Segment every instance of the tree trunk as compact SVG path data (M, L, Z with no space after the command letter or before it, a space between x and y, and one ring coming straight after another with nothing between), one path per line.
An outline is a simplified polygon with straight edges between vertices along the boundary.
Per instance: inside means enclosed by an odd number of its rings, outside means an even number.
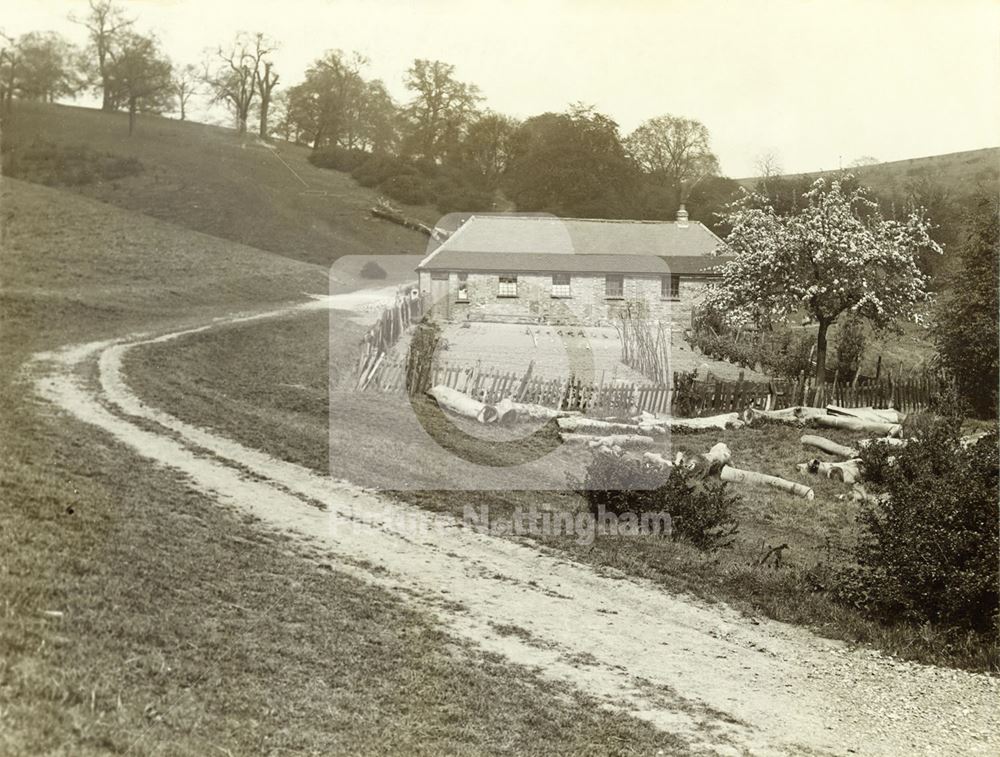
M181 95L180 102L180 120L185 122L186 118L185 98Z
M830 323L822 318L819 322L819 328L817 338L816 365L816 374L815 374L817 394L817 399L821 402L820 398L825 388L826 374L827 340L827 334Z
M266 140L268 137L268 121L269 99L262 99L260 107L259 136Z
M135 98L130 98L129 103L129 136L133 135L134 128L134 124L136 112L136 103Z

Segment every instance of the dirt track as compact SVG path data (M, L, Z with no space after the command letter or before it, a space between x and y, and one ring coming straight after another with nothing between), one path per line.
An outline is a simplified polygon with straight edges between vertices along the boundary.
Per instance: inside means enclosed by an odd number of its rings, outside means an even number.
M1000 754L1000 719L996 716L1000 684L987 676L901 663L819 638L802 629L772 622L747 620L727 608L672 596L645 581L604 573L511 540L488 537L451 521L324 477L183 422L144 403L129 390L120 373L123 353L152 341L178 338L187 332L74 346L36 356L33 366L38 394L79 419L102 428L152 461L180 470L222 503L256 515L275 528L291 531L334 553L337 568L405 594L434 613L453 631L520 664L538 667L542 675L569 682L585 692L687 739L693 748L728 754L901 754ZM363 309L392 294L384 289L319 299L296 309ZM243 317L253 319L289 313L296 308Z

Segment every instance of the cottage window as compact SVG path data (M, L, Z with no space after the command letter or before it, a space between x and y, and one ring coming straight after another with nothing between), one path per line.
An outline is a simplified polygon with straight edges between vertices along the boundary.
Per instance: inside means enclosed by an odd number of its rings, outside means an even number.
M665 299L679 299L680 295L680 277L676 275L668 275L661 278L661 297Z
M605 279L605 294L606 298L615 299L624 299L624 277L621 275L607 275Z
M569 274L554 274L552 277L552 297L559 298L567 298L571 296L571 278Z
M449 281L449 272L445 271L432 271L430 276L431 280L442 281Z
M517 297L517 276L512 274L499 275L498 297Z
M468 291L468 274L464 273L458 273L457 301L462 302L466 302L469 300Z

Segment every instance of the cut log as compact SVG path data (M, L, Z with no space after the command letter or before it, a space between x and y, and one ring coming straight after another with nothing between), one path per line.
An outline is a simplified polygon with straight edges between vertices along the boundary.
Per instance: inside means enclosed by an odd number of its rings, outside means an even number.
M634 434L600 436L580 433L560 433L562 442L584 444L591 447L647 447L655 445L655 441L652 437Z
M577 414L573 411L557 410L546 406L532 403L521 403L515 401L511 403L511 407L516 413L518 419L525 418L536 420L545 420L571 417Z
M797 406L772 411L749 408L744 412L744 420L749 426L761 420L799 426L805 425L810 419L825 416L826 409Z
M845 416L819 415L809 419L810 423L817 426L836 428L859 432L866 432L882 434L888 437L900 437L902 432L902 426L898 424L892 424L881 422L874 422L851 418Z
M890 409L876 409L872 407L843 407L827 405L826 410L828 414L848 416L867 421L895 424L900 424L906 419L906 414L896 410Z
M515 407L515 403L509 398L502 398L494 407L497 414L496 422L502 424L510 424L516 421L518 413Z
M431 388L427 393L436 401L441 408L457 415L473 419L484 424L497 422L499 415L495 407L487 405L456 390L443 385L439 385Z
M713 416L685 418L669 416L645 414L638 419L640 424L652 427L660 426L673 430L691 430L739 428L744 425L740 419L738 413L733 412Z
M801 445L816 448L833 455L847 459L852 459L858 457L858 451L848 446L842 445L820 436L810 435L803 435L800 439Z
M758 483L796 495L812 501L815 497L813 489L802 484L777 477L752 471L743 470L727 465L721 469L720 476L721 481L744 483Z
M829 462L813 459L806 463L799 464L795 467L802 473L809 473L821 475L827 478L851 484L860 479L861 475L859 461L855 459L841 462Z
M578 416L576 417L562 417L557 419L559 428L568 432L605 435L612 434L638 434L641 429L639 424L607 421Z

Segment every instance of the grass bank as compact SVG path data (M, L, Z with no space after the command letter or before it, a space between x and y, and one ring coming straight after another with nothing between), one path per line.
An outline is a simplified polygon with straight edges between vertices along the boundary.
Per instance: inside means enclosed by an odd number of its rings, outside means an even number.
M259 528L252 520L222 508L172 471L157 468L99 431L58 414L35 398L22 365L35 351L203 320L234 310L266 309L326 287L326 270L197 234L64 193L7 180L3 188L3 254L0 260L0 585L4 599L0 627L0 754L245 754L293 752L333 754L494 754L500 751L531 754L685 753L680 742L639 721L603 711L592 701L540 680L530 672L457 642L425 615L392 595L337 571L328 555Z
M503 467L524 451L498 444L500 432L458 427L437 418L424 402L370 393L331 403L328 381L336 383L349 361L328 358L348 354L361 328L337 315L313 314L282 321L227 327L183 340L133 351L125 364L129 380L140 396L192 423L208 425L247 444L303 465L362 484L385 487L402 477L408 487L397 496L428 509L462 515L465 507L488 505L492 514L507 516L515 507L579 511L586 506L582 498L567 489L567 478L587 454L561 447L536 468L536 490L509 490ZM708 555L685 544L658 539L600 538L593 544L580 544L571 536L538 537L547 545L591 564L648 578L673 591L685 591L706 599L725 601L749 613L807 626L824 635L868 645L903 658L981 670L996 670L998 656L994 641L974 636L956 637L940 627L877 624L833 600L828 590L835 571L848 563L856 535L857 504L836 499L847 487L827 480L811 479L817 499L808 501L763 488L741 487L744 498L737 511L741 531L733 548ZM774 427L673 436L673 449L697 454L720 440L728 444L739 467L795 478L794 464L810 457L801 447L797 428ZM456 445L484 466L472 492L464 468L447 449ZM269 345L268 355L250 369L245 360L252 342ZM554 429L546 429L526 443L540 450L556 443ZM859 435L829 430L823 434L846 444ZM485 436L471 442L460 430ZM772 548L787 544L776 561ZM173 368L169 381L163 380L167 364ZM425 426L413 420L423 414Z

